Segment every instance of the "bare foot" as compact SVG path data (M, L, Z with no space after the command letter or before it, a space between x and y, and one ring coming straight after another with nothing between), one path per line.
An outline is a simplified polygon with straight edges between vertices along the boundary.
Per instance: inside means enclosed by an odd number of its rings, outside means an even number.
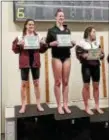
M99 114L103 114L104 113L103 110L102 110L98 107L94 109L96 109L96 110Z
M25 113L26 108L25 104L24 107L23 105L19 111L19 113Z
M38 106L37 104L37 107L38 111L39 111L43 112L44 110L44 109L41 105L40 103Z
M94 114L91 109L87 108L85 110L87 114L91 115L95 115Z
M62 115L63 113L64 115L64 111L62 107L58 107L58 113Z
M69 106L65 106L63 107L66 113L70 114L71 112L71 110L67 107Z

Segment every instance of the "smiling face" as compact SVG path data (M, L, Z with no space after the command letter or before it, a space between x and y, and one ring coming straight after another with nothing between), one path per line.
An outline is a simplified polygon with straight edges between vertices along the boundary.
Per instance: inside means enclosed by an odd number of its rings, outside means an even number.
M26 31L31 33L35 31L35 25L34 21L28 21L26 25L25 24L26 30Z
M64 14L63 12L57 12L56 16L56 20L58 22L56 23L63 24L65 19Z

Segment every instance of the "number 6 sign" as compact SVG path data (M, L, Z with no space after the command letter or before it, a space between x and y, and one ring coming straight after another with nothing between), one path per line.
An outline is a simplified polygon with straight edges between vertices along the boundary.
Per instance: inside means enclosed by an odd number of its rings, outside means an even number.
M24 12L24 8L18 8L17 11L17 18L25 18Z

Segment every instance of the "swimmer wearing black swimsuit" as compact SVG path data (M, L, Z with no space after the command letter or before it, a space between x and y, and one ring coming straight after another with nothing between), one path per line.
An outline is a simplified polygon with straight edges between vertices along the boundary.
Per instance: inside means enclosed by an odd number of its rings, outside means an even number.
M55 58L60 59L62 63L65 62L66 59L70 58L71 53L70 52L71 47L67 46L69 47L58 47L56 46L52 47L49 45L50 48L52 48L52 57ZM67 25L64 25L64 29L62 32L55 24L55 26L49 29L48 32L46 41L48 44L53 41L56 41L56 38L57 34L70 34L71 33L69 29L68 30Z

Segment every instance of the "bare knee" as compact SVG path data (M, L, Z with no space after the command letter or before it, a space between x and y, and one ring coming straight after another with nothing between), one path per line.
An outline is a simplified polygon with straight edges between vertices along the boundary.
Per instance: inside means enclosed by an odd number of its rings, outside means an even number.
M21 84L22 88L29 88L29 86L28 81L22 81L22 86Z
M63 86L68 86L68 80L66 79L64 80L63 81Z
M88 91L89 91L90 87L90 84L86 83L88 84L84 84L83 88Z
M61 83L61 79L57 79L59 80L55 80L55 85L59 87L60 87Z
M99 89L99 84L97 83L93 83L93 89L94 91L98 91Z
M39 87L39 80L34 80L34 82L33 82L35 87Z

